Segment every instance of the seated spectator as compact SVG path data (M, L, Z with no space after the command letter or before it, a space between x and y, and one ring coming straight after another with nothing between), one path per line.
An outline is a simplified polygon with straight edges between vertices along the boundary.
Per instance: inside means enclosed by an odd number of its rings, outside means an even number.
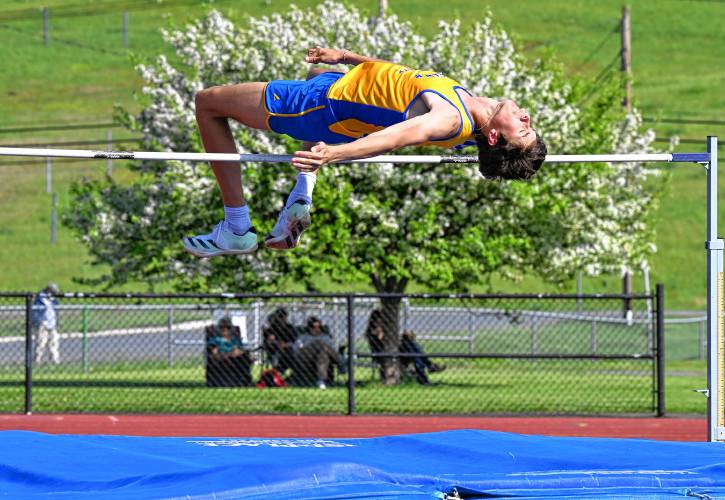
M226 316L220 319L218 323L207 328L207 386L225 387L248 386L252 385L251 370L252 360L250 354L241 341L238 328L234 326L230 318Z
M425 353L422 347L417 343L415 333L411 331L405 331L402 335L400 349L400 353L420 354L420 356L411 357L405 356L400 357L401 365L408 367L413 363L416 379L419 383L425 385L429 384L429 380L426 371L426 367L430 373L443 371L446 368L445 365L441 365L431 362Z
M298 337L294 344L296 357L295 380L306 386L314 380L318 388L325 389L330 382L329 373L333 365L341 366L341 358L333 338L329 333L325 333L323 325L319 318L312 316L308 318L306 327Z
M384 341L383 318L382 311L379 309L375 309L371 312L365 334L371 353L375 354L384 352ZM373 365L378 365L381 381L385 378L382 364L379 358L373 358Z
M263 330L263 349L268 356L272 367L282 374L289 368L293 368L295 355L293 346L298 334L296 328L288 322L288 314L286 309L280 307L267 317L267 325Z

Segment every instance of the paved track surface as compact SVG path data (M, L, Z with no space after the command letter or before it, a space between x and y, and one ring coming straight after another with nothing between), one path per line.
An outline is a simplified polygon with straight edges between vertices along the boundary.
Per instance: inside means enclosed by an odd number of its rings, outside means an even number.
M430 432L460 429L476 429L540 435L590 437L635 438L675 441L705 441L707 436L707 422L705 418L595 418L573 417L558 418L494 417L409 417L387 416L292 416L270 415L78 415L56 414L12 415L0 415L0 430L26 430L57 434L96 434L154 436L262 437L323 437L352 438Z

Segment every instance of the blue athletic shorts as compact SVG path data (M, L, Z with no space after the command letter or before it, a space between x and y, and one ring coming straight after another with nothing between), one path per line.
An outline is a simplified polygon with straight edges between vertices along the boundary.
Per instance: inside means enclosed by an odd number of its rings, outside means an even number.
M275 132L287 135L298 140L317 142L322 141L333 144L351 142L355 138L331 132L328 127L337 121L331 111L328 102L327 94L330 86L340 78L345 73L331 72L326 72L306 81L275 80L268 83L265 88L264 96L268 126Z

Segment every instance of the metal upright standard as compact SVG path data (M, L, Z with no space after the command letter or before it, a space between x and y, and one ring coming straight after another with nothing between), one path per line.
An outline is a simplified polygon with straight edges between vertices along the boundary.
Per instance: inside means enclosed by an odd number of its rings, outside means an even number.
M708 161L704 164L707 170L707 239L705 246L707 253L708 281L707 311L708 325L708 425L710 441L725 441L724 391L725 355L725 337L723 311L723 252L724 244L723 239L718 238L717 223L717 137L709 136L707 146Z
M707 282L708 292L708 425L710 441L725 441L725 348L723 260L724 241L717 235L717 137L709 136L707 142L707 153L619 154L567 155L547 155L546 163L643 162L696 163L704 166L707 172L707 200L708 204L706 249L707 253L708 278ZM287 163L292 159L292 155L202 153L101 151L21 148L0 148L0 156L15 156L60 157L96 159L115 159L161 161L171 160L184 161L197 161ZM341 163L384 163L405 164L478 163L478 156L394 155L384 155L370 158L346 161ZM354 399L348 402L350 414L354 412ZM661 387L665 380L660 380ZM30 409L30 401L26 406Z

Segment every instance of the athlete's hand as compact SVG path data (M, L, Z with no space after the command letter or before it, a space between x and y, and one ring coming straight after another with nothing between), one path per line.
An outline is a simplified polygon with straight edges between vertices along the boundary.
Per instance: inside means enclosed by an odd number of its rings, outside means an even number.
M319 47L309 48L305 61L314 64L318 63L335 64L342 62L345 51L341 50Z
M333 146L330 146L323 142L319 142L308 151L304 150L295 152L292 161L293 166L299 171L304 172L311 172L315 171L323 165L334 161L334 154Z

